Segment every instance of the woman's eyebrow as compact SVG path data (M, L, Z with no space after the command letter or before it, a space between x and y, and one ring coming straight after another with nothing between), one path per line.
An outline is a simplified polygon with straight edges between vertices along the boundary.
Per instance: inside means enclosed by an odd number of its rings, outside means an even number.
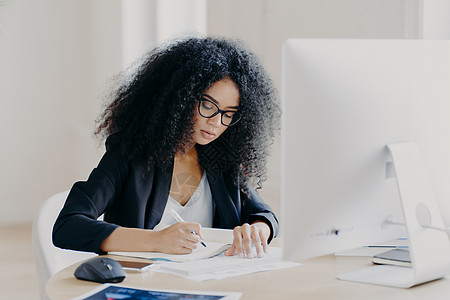
M213 102L217 105L219 106L220 103L215 99L211 96L207 94L202 94L202 97L206 97L207 99L212 101ZM226 108L237 109L235 110L239 109L239 106L228 106L230 107L226 107Z

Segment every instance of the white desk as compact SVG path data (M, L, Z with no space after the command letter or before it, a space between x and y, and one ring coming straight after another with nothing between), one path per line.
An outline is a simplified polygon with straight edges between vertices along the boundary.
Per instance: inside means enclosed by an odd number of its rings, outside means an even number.
M210 281L197 282L173 275L153 272L139 273L127 273L127 277L121 284L138 288L153 289L177 289L215 291L235 291L243 293L242 299L312 299L316 300L327 299L359 299L363 300L370 299L378 300L405 299L411 300L418 299L450 299L450 278L446 278L408 289L392 288L341 281L335 278L337 274L358 270L371 264L370 259L366 257L337 257L330 255L305 261L303 265L295 268L256 273L242 276ZM46 290L51 300L69 299L89 291L99 284L78 280L72 275L78 264L75 264L55 274L47 283Z

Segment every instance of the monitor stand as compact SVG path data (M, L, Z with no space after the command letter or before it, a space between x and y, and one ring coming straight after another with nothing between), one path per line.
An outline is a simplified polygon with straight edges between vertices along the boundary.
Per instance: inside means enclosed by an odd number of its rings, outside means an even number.
M447 233L434 229L422 227L423 225L444 228L443 223L426 170L417 145L413 142L407 142L386 145L393 159L402 206L405 223L408 235L412 268L386 265L378 265L347 274L339 275L337 279L380 285L404 288L408 288L415 285L438 279L450 274L450 241Z

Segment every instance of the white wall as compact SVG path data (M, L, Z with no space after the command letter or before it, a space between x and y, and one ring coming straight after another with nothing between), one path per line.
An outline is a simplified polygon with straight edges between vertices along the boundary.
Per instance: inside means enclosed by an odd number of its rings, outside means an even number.
M157 2L154 0L136 0L130 1L122 0L122 44L117 46L122 47L122 67L125 69L131 65L149 49L153 48L156 44L157 36L157 23L156 18L152 17L156 13L157 7Z
M422 0L420 3L420 37L424 39L450 39L450 1L446 0Z
M93 122L99 110L100 96L112 74L117 73L121 67L121 37L120 23L114 21L120 18L120 1L39 0L15 0L7 2L0 10L0 132L1 140L0 155L1 159L0 178L0 225L30 222L40 204L52 194L69 188L75 180L84 179L95 164L101 151L92 140Z
M197 33L206 34L207 30L207 0L157 0L156 6L157 6L156 16L157 30L157 44L163 43L167 40L184 34Z

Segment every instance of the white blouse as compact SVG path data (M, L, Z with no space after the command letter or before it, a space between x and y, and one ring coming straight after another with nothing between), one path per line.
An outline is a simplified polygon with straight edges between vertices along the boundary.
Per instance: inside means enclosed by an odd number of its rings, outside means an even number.
M203 172L202 179L191 197L184 206L181 205L169 195L161 220L154 228L154 230L161 230L175 224L177 221L171 212L171 209L175 210L186 222L193 222L201 224L202 227L212 227L213 223L214 205L212 199L212 195L209 184L207 179L206 172Z

